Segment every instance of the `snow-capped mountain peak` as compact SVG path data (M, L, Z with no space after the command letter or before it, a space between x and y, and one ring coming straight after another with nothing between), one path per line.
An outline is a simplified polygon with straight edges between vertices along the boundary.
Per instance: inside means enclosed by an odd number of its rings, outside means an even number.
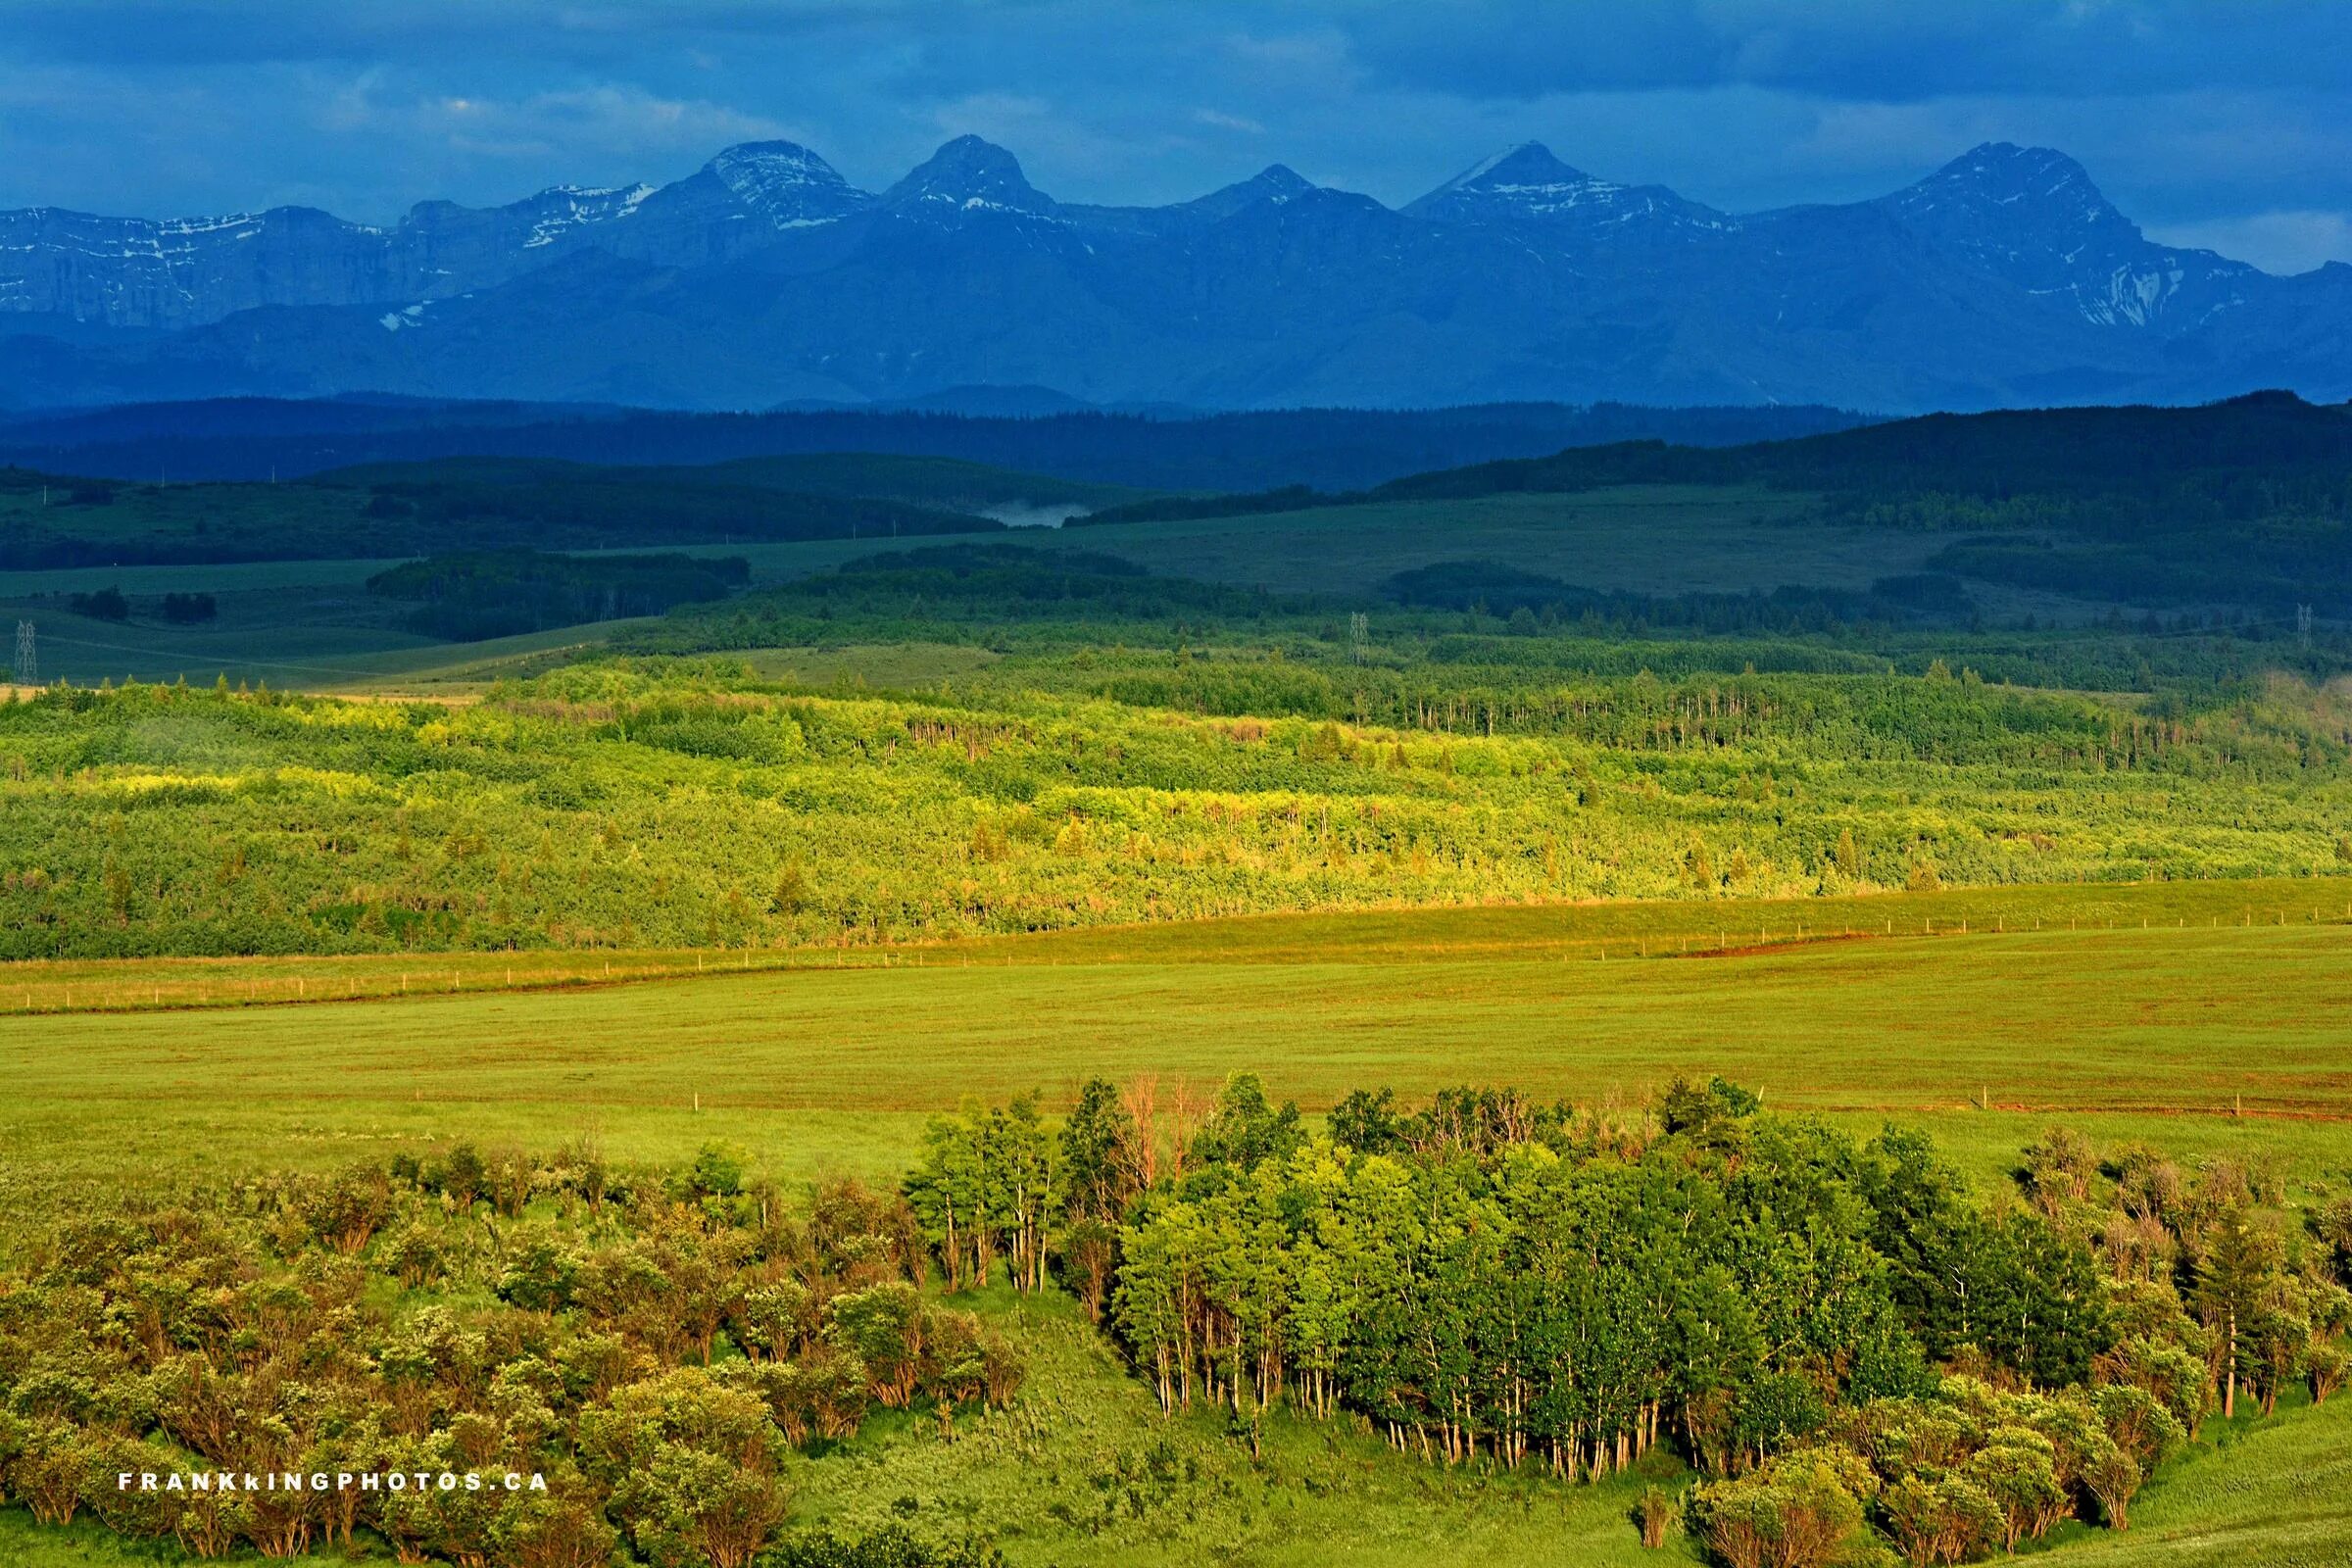
M1243 185L1267 199L1283 201L1315 189L1314 184L1280 163L1269 166Z
M1030 185L1012 153L974 135L963 135L944 144L933 156L891 187L881 199L890 208L933 217L961 212L984 212L1050 215L1057 204Z
M2208 316L2235 305L2235 283L2251 270L2203 251L2180 251L2154 244L2105 197L2081 164L2061 151L2004 143L1982 144L1912 185L1880 200L1879 207L1931 244L2031 293L2070 303L2083 318L2101 326L2147 326L2161 317Z
M1493 155L1404 208L1408 215L1445 221L1564 223L1578 228L1604 229L1647 220L1663 220L1673 225L1721 229L1735 226L1731 219L1690 202L1662 186L1628 186L1594 176L1560 161L1542 143L1530 140Z
M1909 220L1934 220L1948 225L1968 218L2070 232L2108 225L2138 232L2105 197L2080 163L2058 150L1987 142L1957 158L1926 178L1886 198L1886 205Z
M528 203L535 215L532 229L521 245L527 250L550 246L579 227L620 220L632 216L657 187L640 183L621 187L556 186L541 192Z
M726 149L711 159L704 169L746 208L780 227L806 226L834 220L867 206L873 198L852 186L821 156L796 143L779 140L742 144Z
M1605 198L1623 188L1563 164L1541 142L1527 141L1489 156L1406 208L1407 213L1475 204L1533 217Z
M1228 185L1186 203L1178 210L1201 218L1220 220L1263 204L1282 205L1319 188L1284 165L1275 163L1249 179Z

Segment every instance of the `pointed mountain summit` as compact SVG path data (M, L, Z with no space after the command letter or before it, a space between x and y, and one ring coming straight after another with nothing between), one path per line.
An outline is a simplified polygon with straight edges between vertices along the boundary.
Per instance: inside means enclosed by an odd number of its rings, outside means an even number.
M1184 211L1214 220L1221 220L1263 202L1283 203L1316 190L1316 186L1284 165L1275 163L1249 179L1231 184L1181 205Z
M2200 313L2223 303L2233 280L2252 270L2201 251L2179 251L2153 243L2104 196L2080 162L2054 149L1986 142L1876 205L1934 246L2035 295L2071 297L2085 318L2102 325L2142 325L2184 305Z
M1045 216L1053 214L1057 204L1030 185L1012 153L972 134L948 141L932 157L883 193L882 204L894 210L932 218L959 212L991 212Z
M874 198L851 186L824 158L795 142L779 140L740 144L718 153L702 170L745 208L782 228L832 221L868 206Z
M1492 196L1517 197L1530 192L1550 193L1606 184L1559 160L1544 143L1530 140L1488 156L1411 206L1432 201L1447 193L1477 193Z
M1407 216L1446 222L1534 222L1598 230L1648 220L1712 229L1735 227L1735 221L1660 186L1626 186L1592 175L1560 161L1542 142L1528 141L1492 156L1402 209Z

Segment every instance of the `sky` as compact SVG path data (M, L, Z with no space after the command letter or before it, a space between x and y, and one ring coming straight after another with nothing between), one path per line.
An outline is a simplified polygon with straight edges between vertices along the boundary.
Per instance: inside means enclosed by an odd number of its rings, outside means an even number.
M973 132L1012 149L1038 187L1067 201L1155 203L1189 198L1283 162L1311 179L1402 204L1498 148L1534 138L1579 169L1627 183L1659 183L1732 212L1878 196L1985 140L2055 146L2079 158L2113 201L2160 241L2205 246L2281 272L2352 258L2352 0L0 0L0 208L49 204L106 213L183 217L299 203L383 222L424 197L491 205L555 183L613 184L680 178L727 144L778 136L808 144L867 189L887 185L949 137Z

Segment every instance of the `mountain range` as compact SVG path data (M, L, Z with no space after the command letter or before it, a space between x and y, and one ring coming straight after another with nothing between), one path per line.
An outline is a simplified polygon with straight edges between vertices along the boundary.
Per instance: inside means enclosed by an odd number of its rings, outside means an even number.
M2062 152L1987 143L1886 198L1740 215L1579 172L1533 142L1489 159L1401 209L1310 182L1283 166L1189 202L1154 208L1062 204L1032 186L1010 152L967 135L877 194L855 187L813 151L785 141L738 145L670 185L551 189L502 208L421 202L389 227L355 223L310 208L172 220L94 217L48 207L0 212L0 405L22 409L220 396L316 397L355 391L725 410L906 403L951 388L1006 388L1108 408L1414 407L1519 400L1692 405L1822 404L1887 414L2090 402L2196 402L2276 386L2333 401L2352 394L2352 266L2280 278L2216 254L2153 243Z

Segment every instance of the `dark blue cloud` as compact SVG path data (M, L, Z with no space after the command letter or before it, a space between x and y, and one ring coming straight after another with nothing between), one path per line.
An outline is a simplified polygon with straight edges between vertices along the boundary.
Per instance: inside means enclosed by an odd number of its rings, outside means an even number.
M1762 0L1645 0L1639 6L1594 6L1528 0L1460 0L1449 6L1369 9L1351 24L1363 56L1385 78L1475 96L1539 97L1561 91L1760 86L1845 99L1899 102L1983 93L2099 96L2240 87L2338 91L2352 71L2352 32L2337 0L1963 0L1941 5L1835 0L1800 5Z
M1891 189L1984 138L2051 143L2081 157L2120 205L2160 234L2213 244L2284 269L2346 253L2352 226L2352 7L2339 0L1456 0L1429 5L1325 0L1134 5L1018 0L0 0L0 207L41 202L116 211L196 212L298 201L381 220L422 195L488 203L555 182L676 178L729 139L780 134L810 142L862 184L885 184L949 135L971 130L1013 146L1040 186L1070 199L1163 201L1200 193L1281 159L1314 177L1399 202L1500 144L1535 136L1595 173L1660 183L1737 210Z

